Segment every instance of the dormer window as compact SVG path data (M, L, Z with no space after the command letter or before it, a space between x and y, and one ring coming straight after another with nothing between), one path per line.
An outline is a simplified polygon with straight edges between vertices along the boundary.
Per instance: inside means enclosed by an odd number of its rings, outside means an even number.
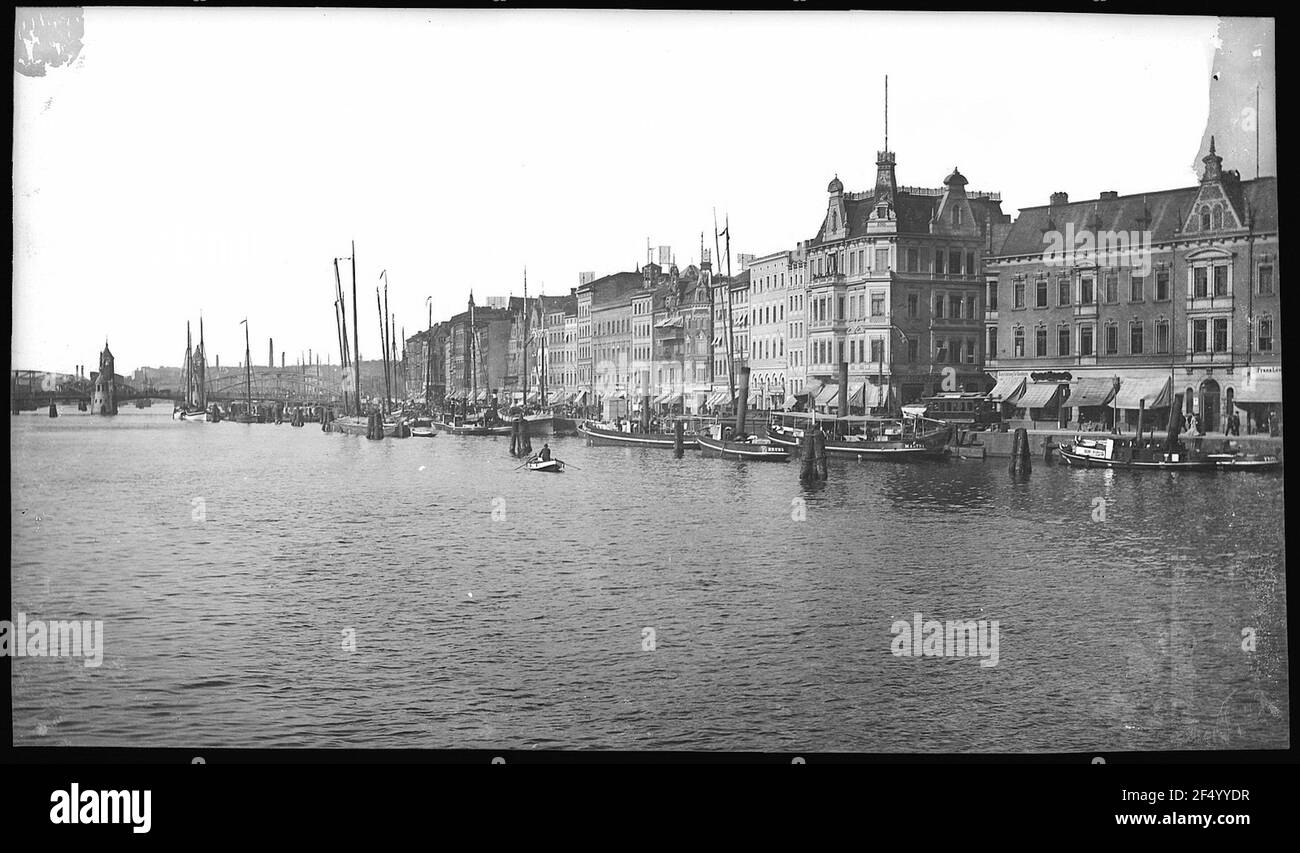
M951 219L954 226L959 226L962 224L961 213L961 208L958 206L952 209Z
M888 205L882 204L877 206L876 215L878 219L884 219L888 218Z
M831 218L831 231L834 232L839 230L838 217L837 211L832 211Z
M1200 214L1200 226L1201 230L1209 230L1211 226L1211 219L1210 212L1208 207L1202 207Z

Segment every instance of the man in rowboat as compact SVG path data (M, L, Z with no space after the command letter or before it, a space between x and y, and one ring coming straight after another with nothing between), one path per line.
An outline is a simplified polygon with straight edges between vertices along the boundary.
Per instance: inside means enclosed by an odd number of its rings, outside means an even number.
M545 442L538 455L538 459L543 462L551 460L551 452L548 443Z

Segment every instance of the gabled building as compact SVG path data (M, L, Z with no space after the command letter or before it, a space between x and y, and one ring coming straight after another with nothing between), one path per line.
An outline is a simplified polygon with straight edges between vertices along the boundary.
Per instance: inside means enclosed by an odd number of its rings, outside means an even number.
M1164 428L1171 404L1197 416L1205 429L1218 432L1234 408L1253 426L1281 416L1279 264L1276 177L1243 180L1236 171L1225 171L1212 142L1197 186L1126 195L1106 191L1091 200L1071 201L1065 192L1052 193L1048 205L1023 209L987 267L987 309L984 316L989 371L1006 392L1025 386L1008 404L1024 420L1078 423L1081 419L1110 424L1117 411L1122 423L1136 425L1139 410L1153 411L1143 425Z
M982 386L982 260L1006 223L998 193L967 191L967 179L955 168L938 189L897 186L893 151L878 151L876 183L870 192L848 192L836 176L828 186L827 212L816 234L806 243L807 261L806 353L808 382L838 383L838 364L848 362L852 408L893 408L941 390L973 389Z

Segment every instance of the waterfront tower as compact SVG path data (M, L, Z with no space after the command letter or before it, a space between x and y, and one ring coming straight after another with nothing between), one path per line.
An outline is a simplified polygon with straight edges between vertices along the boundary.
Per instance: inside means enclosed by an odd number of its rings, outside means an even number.
M106 339L105 347L101 353L99 363L99 372L95 379L92 400L92 411L102 415L114 415L118 413L117 408L114 378L114 357L110 350Z

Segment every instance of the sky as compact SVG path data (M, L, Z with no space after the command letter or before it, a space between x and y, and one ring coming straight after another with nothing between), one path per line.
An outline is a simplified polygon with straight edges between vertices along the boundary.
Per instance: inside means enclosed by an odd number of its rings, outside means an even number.
M203 316L208 353L233 366L244 358L243 319L248 317L254 364L265 363L269 337L291 364L310 349L337 363L332 261L356 248L363 359L379 352L374 289L386 269L391 310L408 336L428 323L427 297L436 322L464 309L468 296L522 295L525 266L530 295L567 293L586 269L600 275L637 268L650 244L672 246L679 265L698 262L701 231L712 244L713 211L730 220L732 255L789 249L819 228L833 175L851 191L871 189L884 133L883 80L889 74L889 139L900 184L935 187L957 165L975 190L1000 190L1005 212L1042 204L1058 189L1078 199L1191 185L1207 123L1218 21L1214 18L977 13L635 12L85 8L83 48L73 63L36 78L15 73L13 368L70 372L77 363L97 370L97 353L107 337L121 374L139 366L180 365L185 323Z

